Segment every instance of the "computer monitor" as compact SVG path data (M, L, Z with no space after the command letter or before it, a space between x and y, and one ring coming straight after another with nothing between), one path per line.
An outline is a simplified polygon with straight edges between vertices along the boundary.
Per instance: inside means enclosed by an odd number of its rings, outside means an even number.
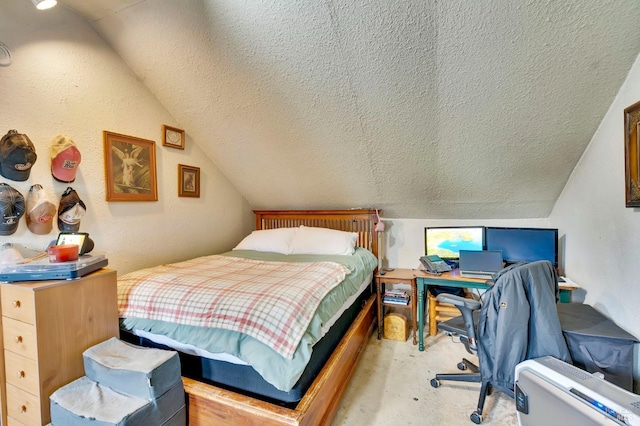
M487 250L502 250L504 261L508 264L519 262L531 262L539 260L549 260L557 269L558 265L558 229L548 228L518 228L496 227L486 227L485 232L485 246Z
M425 227L425 255L436 255L445 260L455 260L459 259L459 250L475 250L479 251L483 250L484 244L484 226L459 226L457 227Z

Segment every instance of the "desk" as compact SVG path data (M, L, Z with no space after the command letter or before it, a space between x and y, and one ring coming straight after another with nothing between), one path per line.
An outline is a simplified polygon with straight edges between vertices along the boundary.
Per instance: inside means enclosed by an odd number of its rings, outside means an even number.
M490 288L485 279L467 278L461 276L458 269L438 275L432 275L420 270L413 270L415 275L418 295L417 305L419 351L424 351L424 309L427 289L429 285L435 285L466 288L473 288L485 290ZM571 290L578 288L575 286L564 286L560 283L559 287L560 291L560 303L569 303L571 299Z

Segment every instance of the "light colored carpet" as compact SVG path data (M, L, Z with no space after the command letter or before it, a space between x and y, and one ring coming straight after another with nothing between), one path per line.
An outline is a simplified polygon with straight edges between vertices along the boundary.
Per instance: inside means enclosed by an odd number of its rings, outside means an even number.
M425 351L421 352L412 343L411 337L406 343L382 339L377 341L377 332L374 331L333 422L333 426L372 425L426 425L443 426L474 425L468 417L476 409L480 384L442 381L440 387L434 389L429 382L438 373L458 372L456 365L464 356L477 363L477 358L467 353L462 344L453 342L451 338L441 333L436 336L425 338ZM499 425L512 426L518 423L513 399L495 390L486 400L483 415L483 425Z

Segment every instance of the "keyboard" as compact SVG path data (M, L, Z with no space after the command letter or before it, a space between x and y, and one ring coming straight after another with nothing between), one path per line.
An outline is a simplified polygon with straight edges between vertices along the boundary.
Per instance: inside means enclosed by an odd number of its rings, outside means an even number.
M493 273L492 272L472 271L460 271L460 276L467 278L489 279L492 279L493 275Z

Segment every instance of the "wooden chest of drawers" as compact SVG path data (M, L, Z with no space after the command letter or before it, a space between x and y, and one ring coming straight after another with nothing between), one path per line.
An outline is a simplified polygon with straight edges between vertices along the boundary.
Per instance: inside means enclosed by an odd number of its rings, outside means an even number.
M88 348L111 337L118 337L118 319L115 271L104 269L76 280L11 283L0 284L0 297L2 313L2 333L4 377L0 377L2 397L2 424L31 426L48 424L50 420L49 396L58 388L84 375L82 352Z

